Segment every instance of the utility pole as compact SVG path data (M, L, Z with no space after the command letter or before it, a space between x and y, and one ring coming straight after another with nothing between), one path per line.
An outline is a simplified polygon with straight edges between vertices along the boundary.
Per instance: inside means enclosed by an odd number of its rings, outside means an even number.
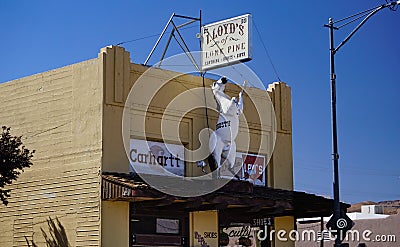
M336 99L336 84L335 61L335 55L340 48L349 41L352 36L364 25L366 21L382 9L389 8L394 11L397 6L400 5L400 0L392 1L376 7L350 16L339 20L335 22L331 17L327 25L323 25L329 29L330 51L330 72L331 94L332 137L333 182L333 191L334 197L333 204L333 216L327 224L327 227L336 231L336 237L334 247L342 247L342 241L345 236L345 234L354 224L341 209L340 205L339 188L339 158L337 138ZM347 25L365 16L365 17L347 37L336 47L334 43L334 32ZM339 26L334 25L343 21L347 21L347 22Z

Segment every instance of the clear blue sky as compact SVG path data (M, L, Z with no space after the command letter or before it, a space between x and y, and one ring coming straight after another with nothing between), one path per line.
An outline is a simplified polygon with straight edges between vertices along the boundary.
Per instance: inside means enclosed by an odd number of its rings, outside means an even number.
M202 9L204 24L246 13L251 13L266 45L280 78L292 87L295 189L328 196L332 195L331 141L328 30L322 26L331 18L338 19L381 4L385 0L363 1L212 1L28 1L0 1L0 83L96 57L101 47L160 33L172 13L197 17ZM400 152L399 138L400 64L398 24L400 20L400 11L394 12L386 9L374 16L336 55L338 92L338 120L340 164L341 199L348 202L370 200L374 201L400 199L400 163L397 156ZM254 60L247 64L259 75L265 85L278 80L255 31L253 37ZM157 37L151 37L122 45L131 53L132 62L143 63ZM192 49L198 48L198 42L194 37L197 28L190 28L183 31ZM337 43L352 29L344 29L336 32ZM169 55L179 52L177 45L172 45Z

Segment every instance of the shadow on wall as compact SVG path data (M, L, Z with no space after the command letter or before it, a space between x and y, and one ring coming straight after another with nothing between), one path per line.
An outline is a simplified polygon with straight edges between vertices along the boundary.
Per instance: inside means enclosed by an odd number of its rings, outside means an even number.
M70 247L70 245L68 241L65 229L62 225L58 218L54 220L49 217L47 221L50 237L41 227L41 231L45 240L46 244L47 247ZM30 245L29 241L25 235L25 239L28 245L28 247L39 247L33 240L32 241Z

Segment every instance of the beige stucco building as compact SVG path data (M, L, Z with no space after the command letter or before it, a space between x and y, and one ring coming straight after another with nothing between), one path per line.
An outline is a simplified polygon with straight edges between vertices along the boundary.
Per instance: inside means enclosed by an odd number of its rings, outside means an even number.
M130 63L130 54L120 47L102 48L97 58L27 77L0 84L0 124L11 127L14 135L23 135L23 143L30 149L36 150L32 167L26 170L10 188L11 196L8 206L0 205L0 247L27 246L32 240L39 246L46 246L42 230L50 236L48 219L59 220L71 246L200 246L205 243L216 247L223 231L252 225L253 221L260 228L260 222L267 218L274 222L268 225L268 229L294 229L296 217L327 216L331 211L331 200L293 190L292 130L291 115L291 90L285 83L280 82L269 85L268 94L259 89L249 89L258 97L246 98L244 114L248 125L241 124L237 141L238 151L271 157L265 172L265 186L256 186L246 181L232 181L219 190L208 195L193 198L165 195L131 174L130 162L123 145L122 128L122 117L125 103L132 87L148 67ZM179 94L189 89L202 87L202 78L191 75L177 75L154 96L150 106L137 106L134 110L145 117L145 136L137 129L143 123L134 123L127 135L134 139L162 142L161 120L170 101ZM179 143L189 149L195 149L201 146L197 136L206 124L204 109L197 109L183 114L177 107L167 113L169 121L178 123ZM271 116L272 112L257 115L253 105L266 100L265 95L270 95L276 117L276 142L272 153L267 153L268 148L260 144L270 145L270 140L261 140L272 130L260 124L260 118ZM192 162L185 162L184 176L199 176L203 172ZM292 241L282 242L274 240L255 243L251 246L295 246ZM209 112L210 126L214 126L217 118L216 112ZM240 89L236 86L231 85L227 87L228 94L237 94ZM152 75L157 80L162 80L163 74L161 70ZM159 230L159 224L175 229ZM166 138L176 142L176 134ZM205 83L208 88L212 81L206 78ZM202 237L204 242L198 241Z

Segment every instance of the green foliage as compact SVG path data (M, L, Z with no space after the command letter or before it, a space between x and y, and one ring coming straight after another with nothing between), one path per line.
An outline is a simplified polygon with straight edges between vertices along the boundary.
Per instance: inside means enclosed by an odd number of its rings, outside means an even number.
M10 128L3 126L2 131L0 138L0 199L4 205L8 205L8 197L10 197L10 190L6 189L2 189L7 185L12 184L13 180L16 180L24 168L30 167L32 164L31 160L35 151L31 151L26 148L23 144L21 140L21 136L11 136L10 132Z

